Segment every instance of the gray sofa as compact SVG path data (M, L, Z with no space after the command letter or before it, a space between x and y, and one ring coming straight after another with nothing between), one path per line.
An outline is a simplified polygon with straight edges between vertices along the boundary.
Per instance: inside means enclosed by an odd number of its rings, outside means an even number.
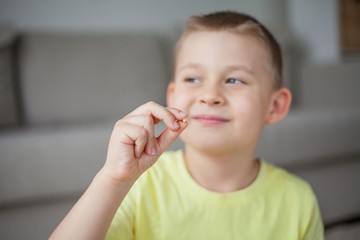
M151 33L138 33L134 32L85 34L75 33L40 33L32 32L17 34L13 37L7 37L6 32L1 43L1 84L8 87L1 88L0 123L0 239L43 239L47 237L88 185L105 160L108 141L114 122L141 104L151 100L164 104L166 85L169 79L171 62L169 54L170 38ZM297 67L298 82L296 90L297 101L287 118L279 124L265 129L258 153L267 160L284 167L308 180L312 185L318 197L323 217L330 232L338 224L360 218L360 98L358 92L359 87L360 63L338 65L314 66L301 65ZM175 149L183 146L177 141L171 148Z

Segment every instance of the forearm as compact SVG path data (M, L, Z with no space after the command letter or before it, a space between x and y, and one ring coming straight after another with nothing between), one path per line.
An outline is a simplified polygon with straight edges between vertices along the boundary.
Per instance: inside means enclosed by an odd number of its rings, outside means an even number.
M104 239L105 235L118 208L126 195L130 189L132 185L131 183L125 183L111 182L101 170L95 177L86 191L59 225L55 230L50 237L50 239Z

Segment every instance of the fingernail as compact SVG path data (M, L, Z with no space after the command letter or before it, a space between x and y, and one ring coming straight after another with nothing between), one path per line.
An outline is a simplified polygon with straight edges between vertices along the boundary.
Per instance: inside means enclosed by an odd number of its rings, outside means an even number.
M179 128L180 127L179 123L175 120L173 123L173 127L175 128Z
M151 154L154 155L156 154L156 149L157 148L153 147L151 149Z
M187 114L181 111L179 113L182 118L186 117L187 115Z

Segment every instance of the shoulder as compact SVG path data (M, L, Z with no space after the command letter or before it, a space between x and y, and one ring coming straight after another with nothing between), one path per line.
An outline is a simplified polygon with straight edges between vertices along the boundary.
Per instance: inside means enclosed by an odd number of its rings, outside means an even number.
M288 225L297 226L302 239L323 239L323 225L321 215L316 196L310 184L304 179L284 169L263 161L265 170L264 182L268 185L266 186L268 199L272 207L276 209L281 209L280 213L286 215L285 221Z
M290 172L283 168L274 165L265 161L261 161L266 172L265 177L266 181L271 183L272 190L276 191L280 191L288 195L288 197L292 196L292 197L300 199L309 198L315 198L313 190L310 184L304 179Z
M311 185L304 179L284 169L271 164L265 162L264 164L267 172L265 180L268 184L266 189L269 197L272 201L273 205L280 204L284 212L291 212L291 214L301 216L302 221L304 223L314 217L314 214L319 216L319 209L317 199Z

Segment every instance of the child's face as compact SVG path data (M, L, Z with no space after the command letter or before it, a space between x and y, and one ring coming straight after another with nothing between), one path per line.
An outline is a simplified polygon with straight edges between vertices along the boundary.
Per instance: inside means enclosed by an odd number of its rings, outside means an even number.
M253 38L223 31L216 32L198 32L192 33L185 38L179 50L175 68L174 81L168 87L168 105L180 109L188 114L189 125L182 134L181 137L188 146L205 149L205 150L218 152L242 150L245 148L254 149L257 143L263 127L266 122L273 92L273 82L269 56L263 45Z

